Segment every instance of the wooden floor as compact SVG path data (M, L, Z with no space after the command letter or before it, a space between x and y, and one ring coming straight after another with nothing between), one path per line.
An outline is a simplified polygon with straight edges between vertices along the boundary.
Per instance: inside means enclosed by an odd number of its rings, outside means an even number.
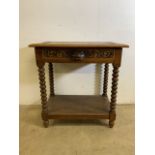
M82 95L57 95L50 98L48 102L48 109L49 113L48 116L49 118L68 119L90 119L105 118L109 119L109 102L107 97L100 96Z

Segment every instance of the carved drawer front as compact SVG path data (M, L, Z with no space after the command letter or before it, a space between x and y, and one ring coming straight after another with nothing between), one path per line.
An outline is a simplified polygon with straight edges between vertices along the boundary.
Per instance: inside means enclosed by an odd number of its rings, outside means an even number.
M43 50L42 48L43 54L43 58L48 61L57 62L90 62L97 62L101 61L102 62L104 60L109 61L109 62L113 60L115 52L114 49L90 49L84 48L86 49L76 48L72 49L68 48L69 49L48 48L44 48Z

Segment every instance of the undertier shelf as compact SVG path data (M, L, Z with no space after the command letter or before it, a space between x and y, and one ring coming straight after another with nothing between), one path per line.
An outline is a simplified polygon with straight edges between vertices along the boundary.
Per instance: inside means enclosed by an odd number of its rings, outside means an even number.
M104 118L105 119L109 119L109 115L110 105L108 98L104 96L86 95L54 95L56 96L51 96L48 101L48 118L53 119L100 119Z

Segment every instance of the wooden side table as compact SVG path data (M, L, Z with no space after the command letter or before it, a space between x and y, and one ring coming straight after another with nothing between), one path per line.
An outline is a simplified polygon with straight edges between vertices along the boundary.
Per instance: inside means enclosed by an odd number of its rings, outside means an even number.
M118 77L119 67L121 66L122 48L128 48L129 46L125 44L121 44L109 42L45 42L43 43L35 43L28 46L31 47L35 47L36 63L38 67L40 87L42 108L42 117L44 126L48 127L49 123L49 119L109 119L109 125L111 129L114 125L114 122L116 118L116 105L117 93ZM104 75L103 90L102 95L55 95L54 91L53 63L105 63ZM111 63L113 67L112 81L111 96L110 102L107 95L108 81L108 77L109 63ZM44 67L45 63L49 63L49 69L50 91L50 95L48 99L47 98L46 90L45 71Z

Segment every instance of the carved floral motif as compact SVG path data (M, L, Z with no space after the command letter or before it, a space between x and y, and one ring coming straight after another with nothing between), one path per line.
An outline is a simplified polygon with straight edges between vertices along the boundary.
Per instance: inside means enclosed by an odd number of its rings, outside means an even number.
M53 57L62 58L71 57L75 55L76 54L83 54L84 56L84 58L110 58L114 56L114 49L55 49L47 48L42 50L44 51L43 54L45 57Z

